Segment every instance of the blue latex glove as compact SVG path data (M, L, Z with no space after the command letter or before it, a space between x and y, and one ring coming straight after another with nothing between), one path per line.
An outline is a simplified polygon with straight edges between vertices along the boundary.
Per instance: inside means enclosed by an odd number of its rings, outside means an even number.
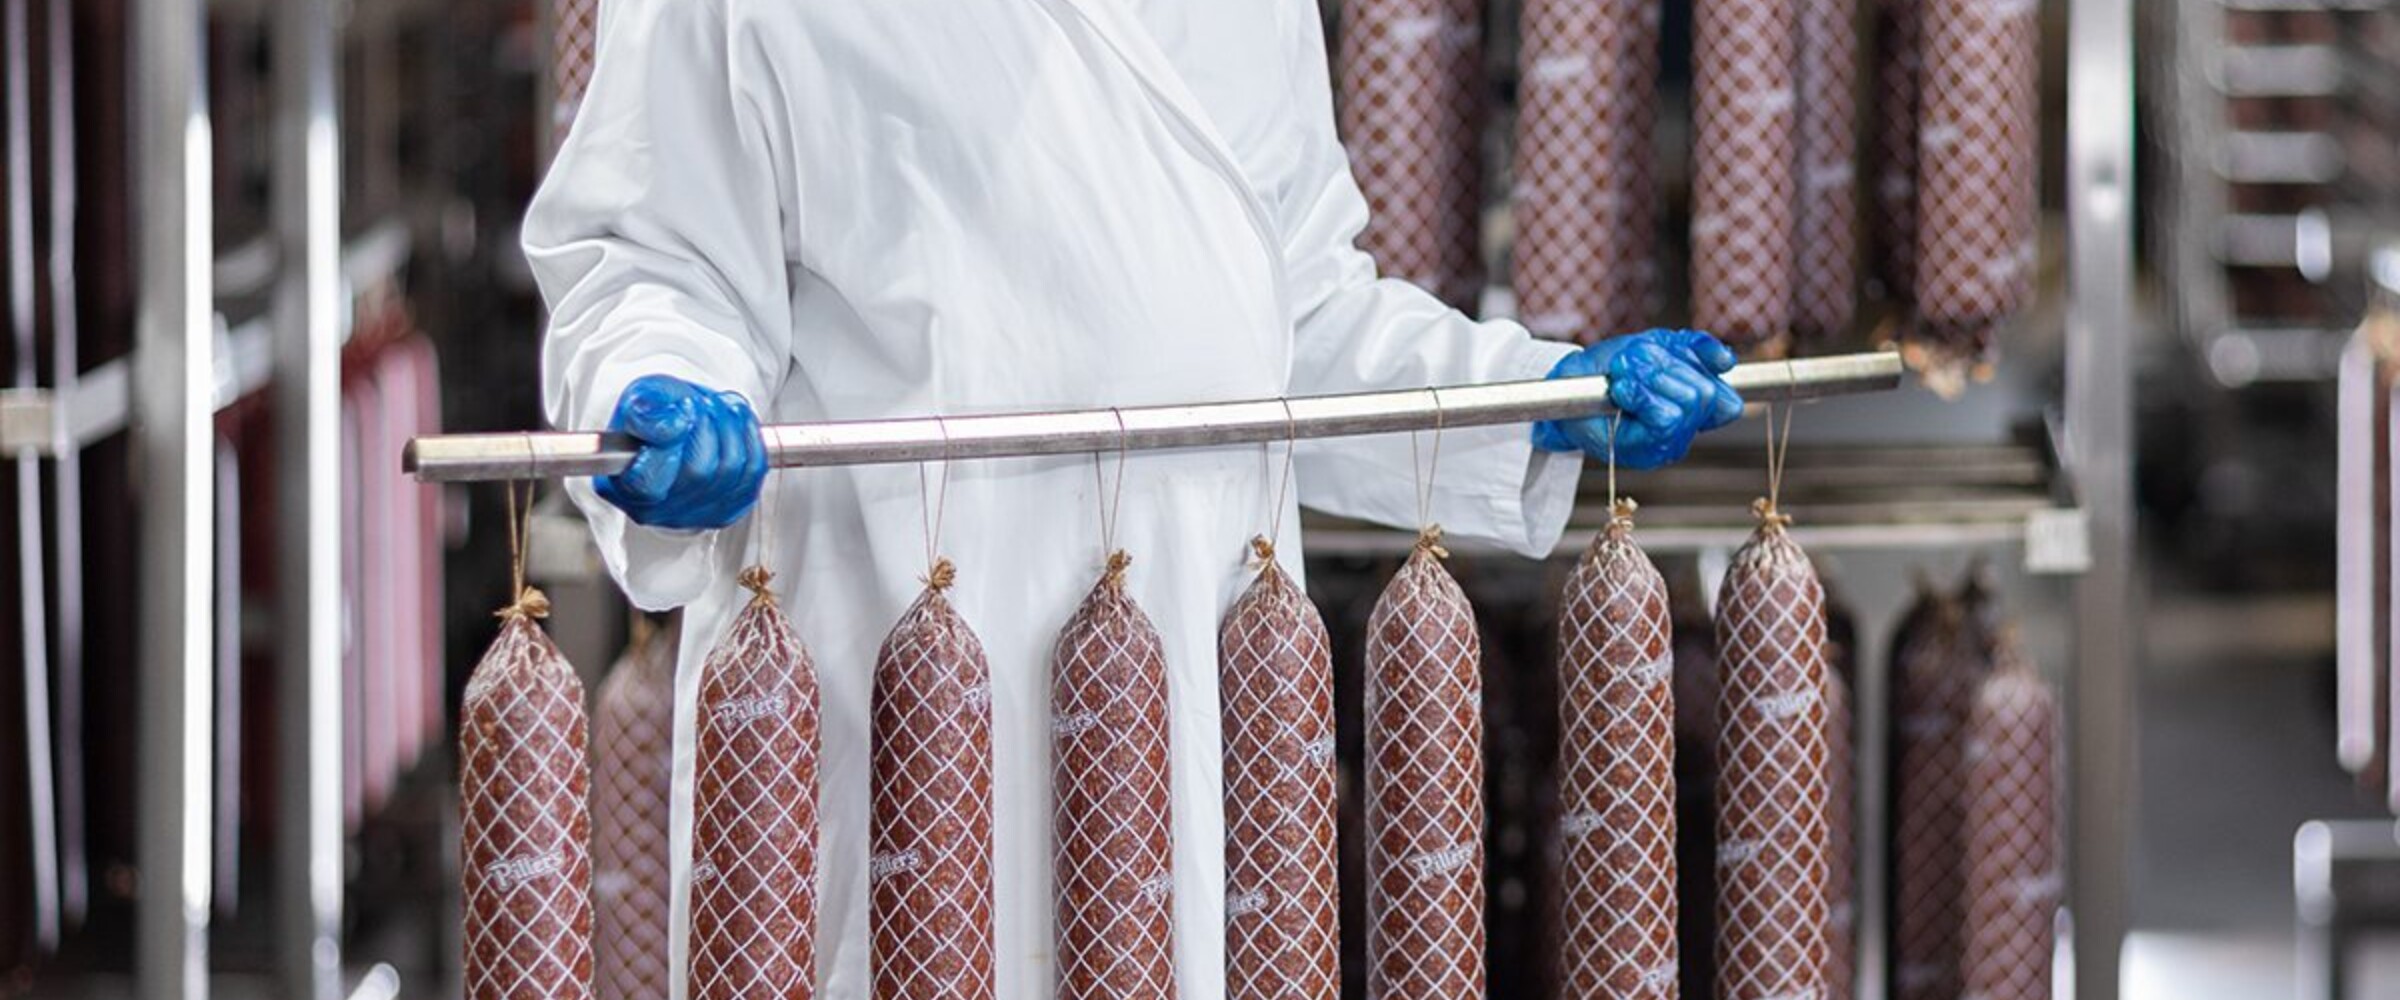
M744 517L758 499L768 465L758 420L748 403L736 393L714 391L673 377L654 375L636 380L623 392L611 419L610 430L632 436L641 445L631 465L622 473L594 478L596 493L644 526L681 529L715 529L729 526Z
M1655 330L1603 340L1559 361L1548 377L1609 376L1611 399L1622 412L1621 421L1607 416L1540 422L1532 427L1535 446L1554 452L1581 451L1605 461L1611 453L1611 427L1615 424L1614 458L1621 467L1646 470L1662 467L1683 459L1697 434L1739 420L1744 408L1739 394L1719 377L1736 365L1735 354L1707 332L1679 330Z

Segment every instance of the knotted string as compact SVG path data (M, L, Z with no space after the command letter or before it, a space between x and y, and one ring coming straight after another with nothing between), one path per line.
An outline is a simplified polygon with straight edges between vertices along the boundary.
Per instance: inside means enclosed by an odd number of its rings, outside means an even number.
M1437 543L1440 533L1432 518L1432 507L1445 419L1445 413L1438 388L1428 386L1427 390L1434 412L1434 423L1429 454L1421 460L1418 448L1418 436L1412 431L1410 438L1412 471L1417 477L1418 522L1430 531ZM1427 546L1421 533L1420 547Z
M1117 476L1113 488L1106 481L1100 454L1096 451L1093 456L1103 550L1109 553L1103 581L1114 587L1122 585L1124 572L1131 558L1116 545L1117 516L1121 508L1129 444L1129 434L1120 408L1111 408L1119 429Z
M1280 532L1292 479L1297 443L1296 420L1288 398L1280 400L1287 419L1287 438L1284 460L1279 481L1270 510L1268 534L1252 538L1251 546L1255 557L1253 569L1262 570L1275 563L1275 540L1280 539ZM1269 455L1272 451L1271 444L1266 447Z
M1789 526L1791 518L1780 511L1780 494L1787 465L1791 429L1796 417L1796 405L1788 405L1784 412L1780 437L1776 429L1776 405L1771 402L1766 405L1768 494L1753 504L1753 512L1766 527L1779 530Z
M951 443L944 419L936 415L935 421L942 440L941 467L941 481L938 497L928 488L926 463L919 463L920 507L924 530L928 571L922 581L929 589L938 592L947 590L955 580L955 568L950 561L940 556L940 541L946 509L947 495L952 476L951 459Z
M531 542L531 520L538 481L536 477L538 461L533 437L528 433L524 437L529 462L525 479L504 482L511 561L512 603L495 614L503 620L546 618L551 610L547 596L527 583L527 571ZM525 495L521 511L516 488L520 481L524 484Z

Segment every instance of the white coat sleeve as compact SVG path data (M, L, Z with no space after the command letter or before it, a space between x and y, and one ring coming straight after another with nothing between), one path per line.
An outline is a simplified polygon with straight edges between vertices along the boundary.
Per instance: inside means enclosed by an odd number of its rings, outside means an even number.
M792 162L774 114L782 96L760 85L759 52L730 31L722 0L627 0L611 3L593 81L570 135L530 206L523 245L551 312L542 363L548 418L561 429L603 429L626 385L657 373L746 396L764 417L792 357L787 263L792 246L780 169ZM722 560L739 557L736 532L684 532L645 528L594 495L587 480L572 480L568 490L587 516L607 566L635 604L656 610L686 604L730 572Z
M1369 213L1336 134L1327 54L1315 3L1286 0L1292 80L1285 145L1270 198L1284 243L1287 294L1296 330L1291 392L1317 394L1542 378L1573 346L1538 340L1513 321L1476 322L1413 284L1377 277L1373 260L1354 246ZM1557 543L1572 507L1582 458L1537 451L1524 424L1443 431L1430 513L1446 532L1498 543L1521 554L1546 557ZM1333 514L1412 527L1419 516L1409 435L1304 442L1298 453L1296 475L1302 504ZM1431 458L1431 434L1419 440L1420 457Z

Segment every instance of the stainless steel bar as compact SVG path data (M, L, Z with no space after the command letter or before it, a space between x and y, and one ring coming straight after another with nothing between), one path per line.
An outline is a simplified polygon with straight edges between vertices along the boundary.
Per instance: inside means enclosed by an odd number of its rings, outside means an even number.
M1607 378L1593 377L1238 402L948 417L932 417L767 426L763 431L771 465L778 467L812 467L1199 447L1513 423L1587 415L1610 410ZM621 470L635 455L632 442L592 432L528 432L415 438L402 457L403 470L426 482L602 475ZM1738 365L1725 379L1752 402L1793 401L1897 387L1904 373L1898 354L1887 352Z
M2137 708L2134 697L2135 539L2132 488L2133 317L2132 216L2135 208L2134 0L2073 0L2069 12L2067 67L2066 203L2069 253L2064 414L2069 463L2087 519L2090 564L2076 584L2076 618L2069 697L2069 905L2072 911L2074 996L2081 1000L2115 1000L2121 993L2120 956L2128 922L2128 862L2135 792L2133 756Z
M343 331L344 251L340 241L340 167L334 0L278 0L275 11L273 224L282 261L272 319L272 397L278 417L274 462L278 517L277 579L281 581L277 658L279 743L298 750L279 755L276 883L277 975L284 1000L336 1000L344 990L340 930L344 906L342 761L340 353ZM405 230L393 239L405 253Z
M62 931L50 677L53 666L49 641L50 613L42 467L34 451L26 450L14 455L21 621L22 738L25 748L29 856L34 938L43 951L55 950ZM37 387L37 329L33 171L31 0L0 0L0 39L0 92L5 102L5 160L7 323L13 340L14 386L25 390Z
M208 995L211 831L212 579L213 372L211 131L205 97L205 0L145 0L132 6L133 124L137 196L134 246L138 278L132 397L135 413L134 459L142 482L139 641L137 856L142 882L136 925L137 994L150 1000L191 1000Z

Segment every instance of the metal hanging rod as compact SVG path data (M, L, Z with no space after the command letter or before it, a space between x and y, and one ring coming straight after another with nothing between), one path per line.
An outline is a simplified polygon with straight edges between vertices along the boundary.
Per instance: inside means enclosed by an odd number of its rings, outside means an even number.
M781 468L899 463L1212 446L1427 430L1569 418L1610 411L1605 376L1219 403L1088 409L1068 411L769 425L762 429L770 466ZM624 436L590 432L523 432L432 436L411 440L402 456L403 470L424 482L477 481L602 475L621 471L634 457L636 444ZM1904 368L1896 351L1740 364L1724 378L1750 402L1798 400L1892 389L1900 384Z

